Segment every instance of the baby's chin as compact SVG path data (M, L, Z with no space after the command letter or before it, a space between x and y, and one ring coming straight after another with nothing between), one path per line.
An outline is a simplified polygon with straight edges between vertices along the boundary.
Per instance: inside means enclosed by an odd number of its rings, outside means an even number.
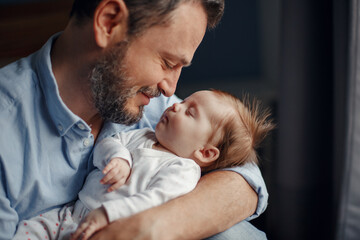
M158 138L158 134L159 130L158 127L159 129L159 123L157 123L155 127L155 130L154 130L156 138Z

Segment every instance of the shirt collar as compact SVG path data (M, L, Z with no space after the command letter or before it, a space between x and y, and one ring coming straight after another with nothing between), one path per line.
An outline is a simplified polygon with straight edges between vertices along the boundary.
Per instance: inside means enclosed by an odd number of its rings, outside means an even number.
M63 137L71 127L76 123L81 122L88 126L82 119L70 111L61 98L59 92L56 80L52 71L52 67L50 54L53 43L58 38L61 33L56 33L58 34L53 35L39 51L36 66L40 83L42 88L48 110L49 113L57 129L58 133Z

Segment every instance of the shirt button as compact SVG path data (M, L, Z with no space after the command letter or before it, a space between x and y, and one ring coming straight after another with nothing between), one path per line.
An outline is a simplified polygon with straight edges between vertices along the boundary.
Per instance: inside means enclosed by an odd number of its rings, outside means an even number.
M83 142L84 146L87 147L90 145L90 140L89 139L85 139Z
M84 130L85 128L84 124L80 123L77 125L79 129Z
M63 126L60 124L58 124L58 127L59 131L63 131Z

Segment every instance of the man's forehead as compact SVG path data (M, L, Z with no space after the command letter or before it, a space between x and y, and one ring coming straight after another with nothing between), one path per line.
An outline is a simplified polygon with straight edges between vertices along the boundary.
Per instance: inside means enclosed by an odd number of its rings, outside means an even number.
M142 40L153 49L157 51L164 57L170 58L180 63L184 66L189 66L195 51L199 45L205 33L207 20L206 15L201 5L188 2L186 2L179 5L172 15L168 24L155 25L146 30L142 35Z

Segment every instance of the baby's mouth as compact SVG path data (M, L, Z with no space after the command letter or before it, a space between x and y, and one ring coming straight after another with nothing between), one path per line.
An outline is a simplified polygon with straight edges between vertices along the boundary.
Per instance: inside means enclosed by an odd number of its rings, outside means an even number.
M165 111L162 116L161 119L162 122L167 123L168 122L167 111Z

